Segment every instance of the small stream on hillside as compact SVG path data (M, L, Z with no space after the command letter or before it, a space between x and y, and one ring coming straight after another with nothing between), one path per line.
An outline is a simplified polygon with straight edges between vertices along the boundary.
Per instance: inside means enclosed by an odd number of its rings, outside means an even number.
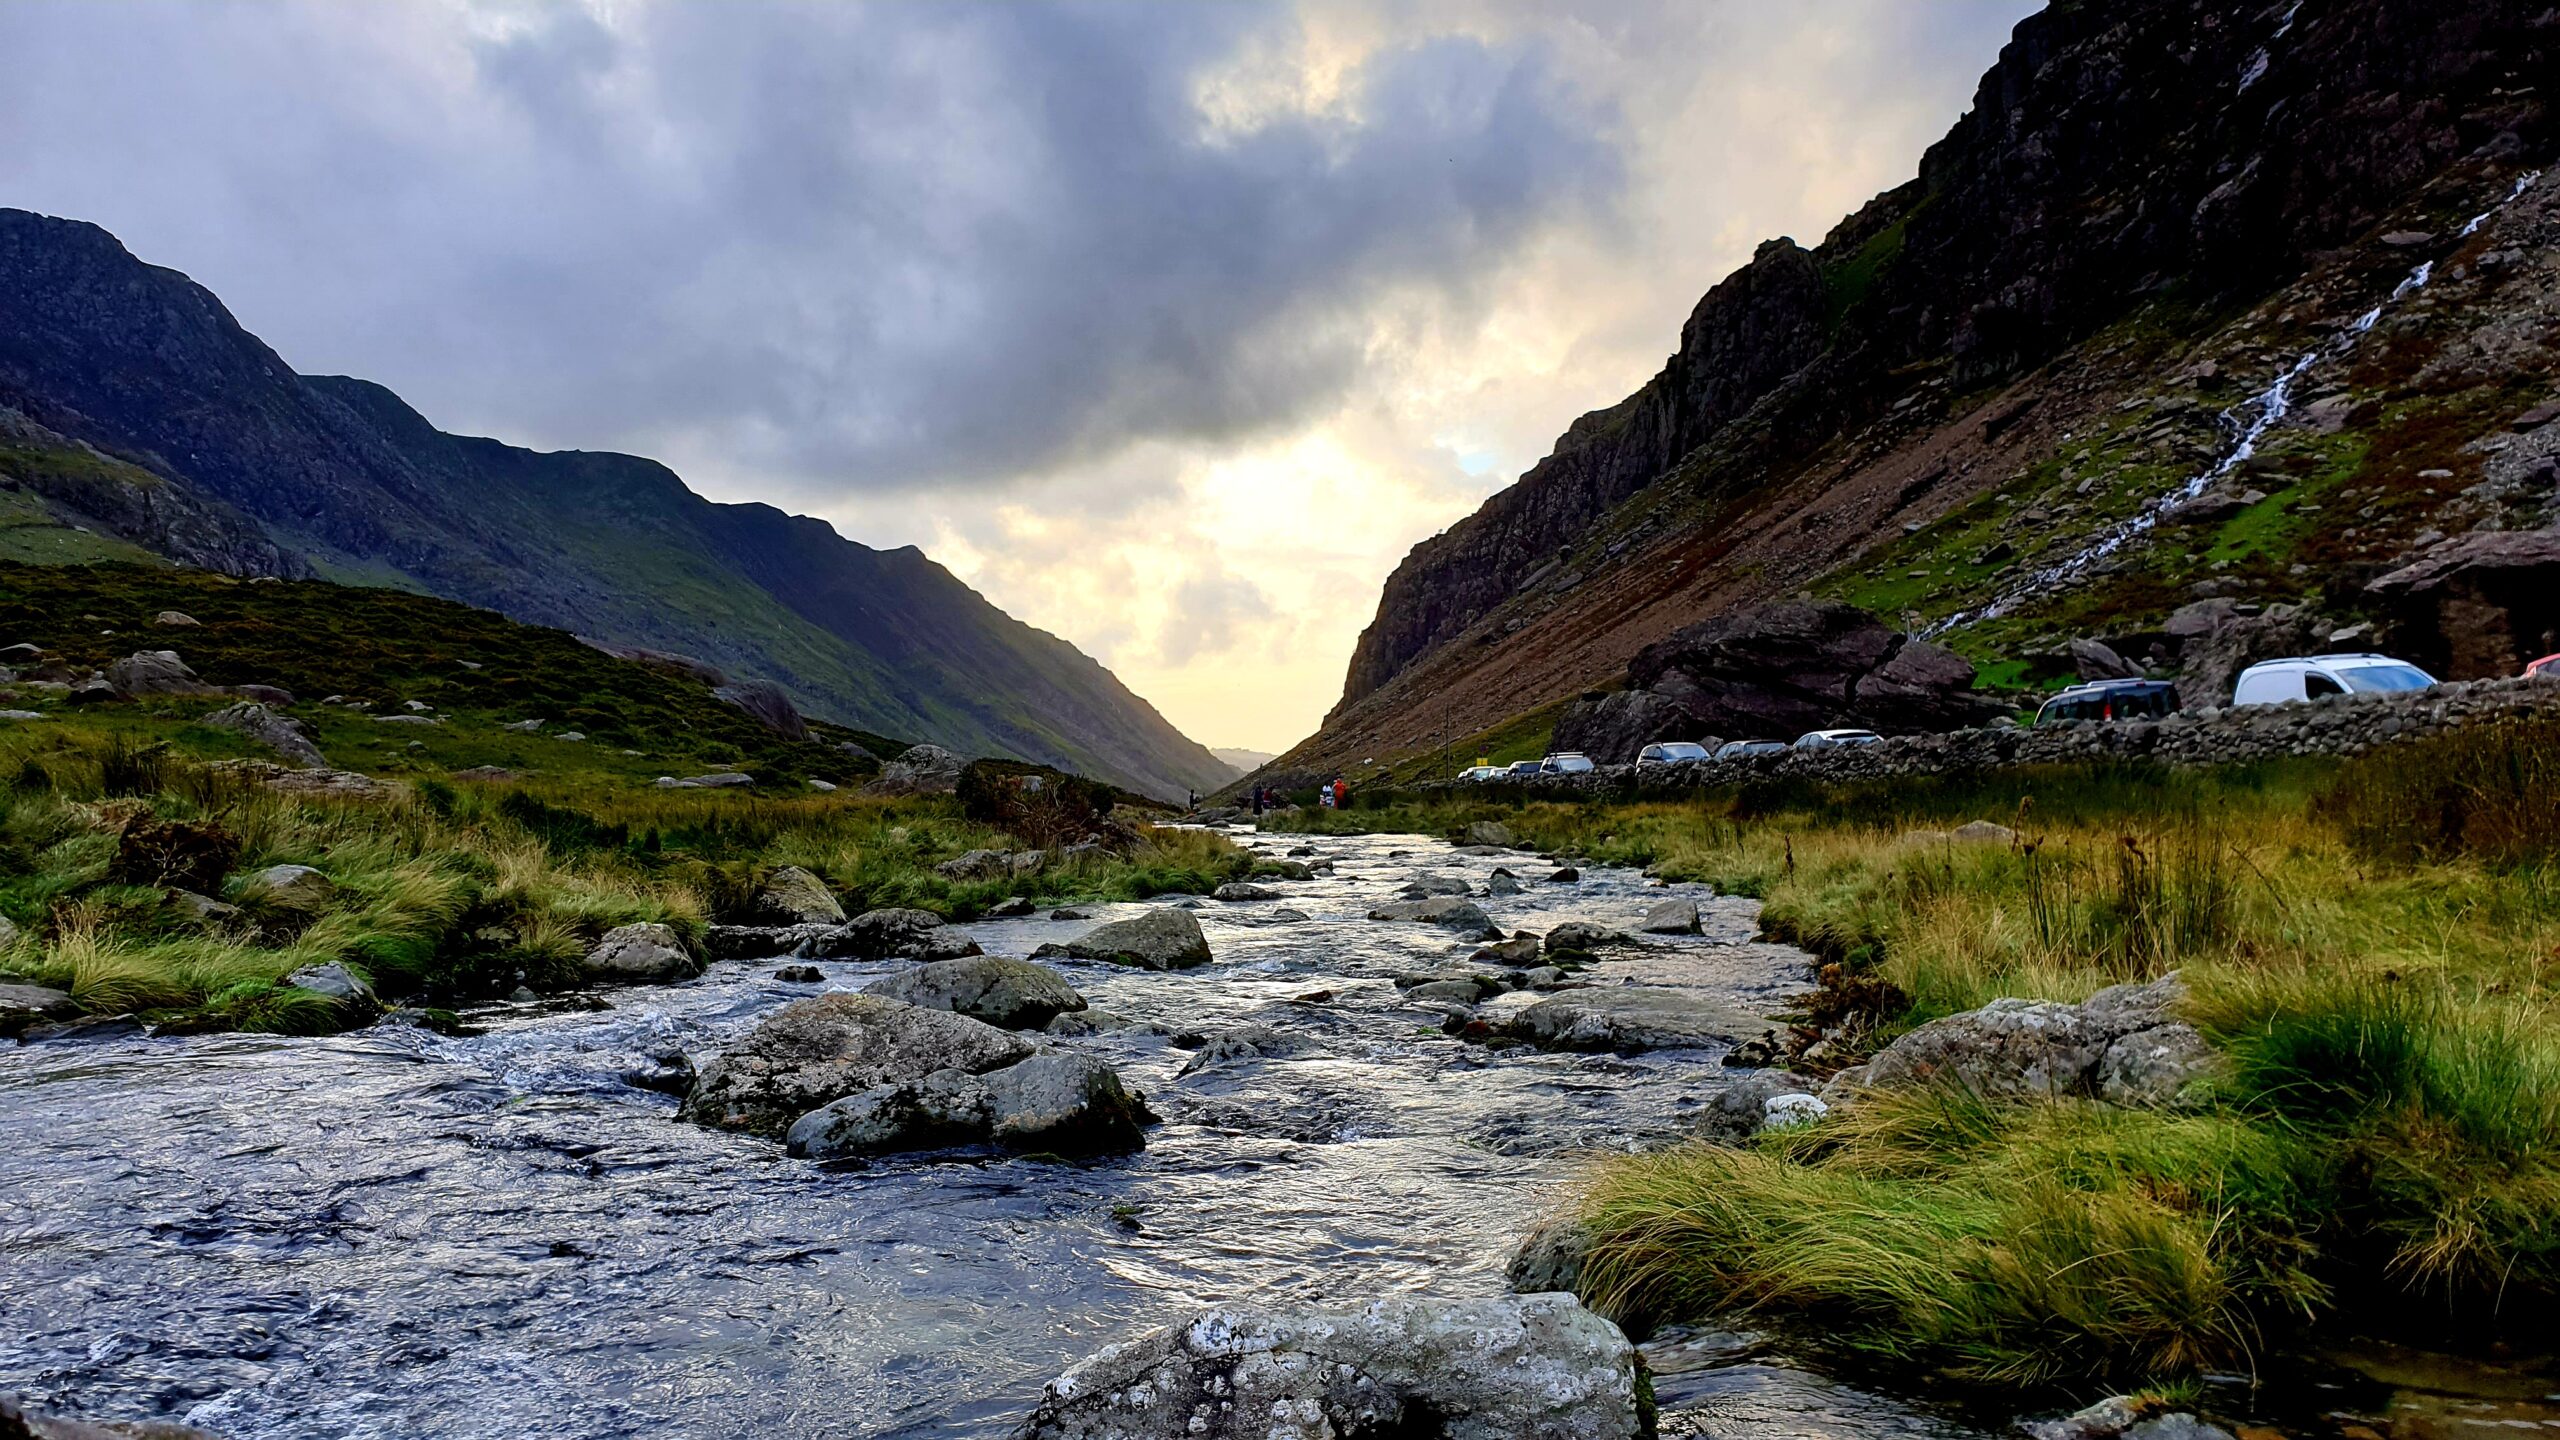
M1156 1034L1079 1039L1112 1059L1164 1117L1141 1156L1090 1165L944 1157L834 1170L784 1157L778 1146L676 1122L673 1100L622 1081L654 1049L714 1052L811 987L773 980L774 961L725 963L687 985L610 992L611 1009L494 1011L468 1039L386 1027L329 1038L133 1039L0 1050L0 1267L0 1388L78 1413L184 1419L231 1437L993 1436L1003 1434L1047 1379L1095 1348L1209 1302L1260 1298L1347 1304L1385 1293L1498 1294L1509 1253L1586 1151L1659 1145L1675 1138L1728 1074L1707 1051L1620 1057L1488 1050L1448 1038L1391 980L1467 953L1448 932L1363 918L1418 870L1485 879L1500 860L1405 836L1309 841L1338 867L1271 902L1199 905L1217 963L1180 975L1061 965L1098 1008L1183 1029L1266 1023L1313 1042L1304 1056L1225 1063L1177 1079L1189 1053ZM1731 1337L1690 1335L1656 1348L1669 1434L1774 1436L1961 1435L1962 1428L1780 1363ZM1664 938L1598 970L1666 976L1765 1011L1803 983L1804 956L1753 941L1749 902L1708 900L1708 935ZM1525 894L1479 901L1508 929L1578 918L1627 927L1663 892L1633 873L1595 869L1568 885L1520 855ZM1043 919L968 926L989 953L1019 955L1089 927ZM853 989L900 963L821 962L831 986ZM1137 913L1139 906L1096 906L1094 922Z

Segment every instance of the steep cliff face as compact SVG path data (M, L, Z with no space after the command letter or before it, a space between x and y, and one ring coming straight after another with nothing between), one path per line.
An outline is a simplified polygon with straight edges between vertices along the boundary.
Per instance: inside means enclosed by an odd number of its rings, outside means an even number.
M2021 24L1964 116L1922 159L1916 179L1876 198L1810 252L1777 240L1700 302L1663 372L1626 402L1576 421L1547 460L1399 565L1351 662L1344 698L1302 760L1388 746L1406 730L1446 734L1610 680L1641 646L1736 602L1825 585L2054 454L2101 391L2128 405L2212 352L2254 365L2249 346L2345 323L2388 292L2410 263L2450 250L2379 243L2396 214L2425 242L2453 241L2440 213L2476 209L2554 151L2548 102L2560 13L2522 0L2308 0L2237 8L2194 0L2062 0ZM1961 609L1954 585L1888 588L1897 609ZM2018 505L2009 525L2049 526L2056 506ZM2106 504L2077 504L2090 524L2109 518ZM2213 402L2215 380L2184 399Z
M700 656L728 670L778 680L812 713L877 732L931 739L967 754L1007 754L1079 770L1161 795L1222 784L1232 773L1072 645L1007 616L914 549L882 552L845 540L822 522L760 506L707 502L654 460L602 452L541 453L440 431L384 387L349 378L299 376L183 274L140 263L97 226L0 209L0 410L49 435L53 457L91 455L122 468L130 519L115 534L162 556L242 573L305 574L404 585L598 638ZM0 475L29 486L45 468L19 463L0 438Z

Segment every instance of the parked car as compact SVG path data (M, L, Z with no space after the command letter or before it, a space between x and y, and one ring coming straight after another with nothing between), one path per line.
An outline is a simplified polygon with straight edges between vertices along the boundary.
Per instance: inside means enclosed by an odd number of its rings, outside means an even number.
M2177 707L2175 688L2170 682L2153 680L2110 680L2085 683L2069 687L2045 701L2038 711L2035 723L2040 725L2063 720L2105 721L2124 719L2161 718L2174 712Z
M1524 760L1511 763L1502 773L1509 778L1518 778L1537 777L1542 771L1542 762L1538 760Z
M2259 662L2244 670L2235 684L2233 706L2282 703L2345 693L2386 693L2422 690L2438 683L2429 673L2408 662L2379 654L2365 653L2279 659Z
M2530 663L2524 671L2525 675L2534 677L2560 679L2560 654L2553 654L2541 658Z
M1751 756L1779 754L1786 753L1790 748L1786 742L1775 740L1737 740L1725 744L1717 749L1713 758L1719 761L1729 760Z
M1504 773L1503 767L1488 765L1480 765L1471 767L1461 772L1457 778L1463 782L1479 782L1493 778Z
M1542 773L1555 774L1585 773L1592 771L1596 766L1583 752L1557 752L1546 756L1541 765Z
M1801 736L1794 742L1793 748L1800 750L1813 750L1878 743L1883 737L1870 730L1845 728L1813 731Z
M1664 765L1701 761L1710 758L1710 752L1705 746L1690 742L1675 742L1648 743L1636 757L1636 765Z

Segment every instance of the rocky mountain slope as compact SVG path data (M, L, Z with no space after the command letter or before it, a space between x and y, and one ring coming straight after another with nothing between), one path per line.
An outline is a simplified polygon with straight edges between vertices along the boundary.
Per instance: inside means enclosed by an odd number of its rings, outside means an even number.
M1164 796L1225 783L1232 773L1074 646L1007 616L913 547L881 552L844 539L823 522L761 506L710 503L653 460L603 452L540 453L439 431L385 388L355 379L299 376L187 276L140 262L97 226L0 209L0 557L78 561L154 554L234 574L317 575L421 590L617 643L696 655L730 671L777 680L810 712L874 731L926 738L967 754L1005 754L1079 770Z
M2051 668L2066 638L2100 632L2142 657L2176 606L2206 594L2387 619L2395 607L2366 583L2448 536L2547 528L2550 475L2560 183L2539 169L2560 156L2548 102L2560 12L2518 0L2307 0L2234 7L2189 0L2060 0L2020 25L1962 119L1923 157L1917 177L1852 214L1814 249L1775 239L1699 302L1662 372L1627 400L1574 422L1549 457L1400 565L1352 659L1342 703L1283 763L1328 768L1508 735L1582 691L1623 685L1640 651L1705 618L1785 596L1850 602L1955 649L2007 684ZM2512 642L2469 663L2490 669L2540 638L2522 621Z

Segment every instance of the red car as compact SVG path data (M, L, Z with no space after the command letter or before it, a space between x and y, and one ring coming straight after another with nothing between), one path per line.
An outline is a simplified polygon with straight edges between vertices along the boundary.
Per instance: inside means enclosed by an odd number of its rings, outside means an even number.
M2525 669L2524 675L2560 679L2560 654L2553 654L2541 658L2530 663Z

